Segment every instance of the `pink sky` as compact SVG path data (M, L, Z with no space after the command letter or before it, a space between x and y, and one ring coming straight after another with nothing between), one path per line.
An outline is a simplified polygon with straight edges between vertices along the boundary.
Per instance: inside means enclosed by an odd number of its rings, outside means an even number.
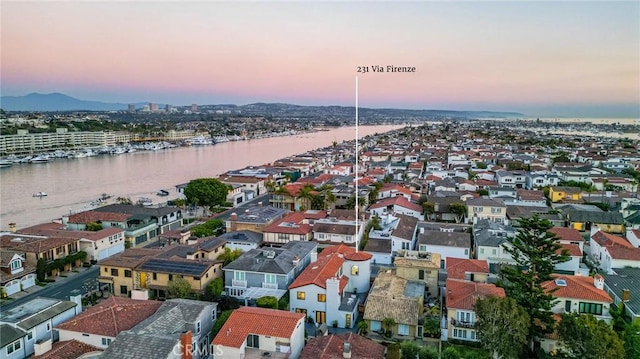
M1 83L2 95L23 95L30 92L60 92L83 99L119 102L149 101L178 104L252 103L257 101L333 105L353 105L356 67L377 65L416 66L416 73L372 73L360 75L360 106L497 110L544 113L545 108L572 110L597 106L611 109L611 113L634 117L640 112L640 2L562 2L482 2L342 3L278 2L248 3L218 2L3 2L1 16Z

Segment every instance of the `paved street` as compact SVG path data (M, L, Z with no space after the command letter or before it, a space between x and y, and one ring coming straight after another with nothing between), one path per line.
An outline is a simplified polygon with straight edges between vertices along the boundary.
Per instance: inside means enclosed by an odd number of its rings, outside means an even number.
M56 282L49 283L44 287L35 286L27 290L15 295L15 299L4 302L0 307L0 312L17 306L37 297L45 297L69 300L69 296L79 294L83 292L83 284L86 279L97 279L99 266L95 265L90 268L78 268L79 272L73 272L65 273L66 277L56 277Z

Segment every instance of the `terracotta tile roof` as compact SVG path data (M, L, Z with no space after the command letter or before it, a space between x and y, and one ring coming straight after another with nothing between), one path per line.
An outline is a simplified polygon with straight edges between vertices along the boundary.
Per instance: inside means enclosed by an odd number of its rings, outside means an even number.
M105 221L116 222L124 222L134 215L122 213L108 212L102 212L90 210L91 211L87 211L78 213L70 215L68 221L69 223L84 224L91 222Z
M250 307L242 307L233 311L212 342L213 345L219 345L236 348L240 348L245 342L248 335L251 334L269 336L277 338L290 338L294 331L300 321L304 321L306 315L302 313L297 313L266 308Z
M615 245L622 246L628 248L634 248L634 246L624 238L607 233L602 231L599 231L590 237L595 241L601 246L604 247L610 247Z
M78 242L78 239L74 238L44 237L22 236L18 234L13 234L9 235L4 235L0 237L0 247L7 249L15 250L32 253L42 253L52 249L58 248L58 247L73 243Z
M322 256L324 251L319 254L318 260L309 264L298 276L288 288L291 289L313 284L320 287L326 289L326 281L331 278L335 277L345 260L343 257L336 253Z
M640 248L628 248L628 247L615 244L615 245L607 247L609 253L613 259L625 260L640 261Z
M356 359L381 359L385 358L385 346L372 340L353 333L345 333L341 334L331 334L326 336L314 337L310 337L301 354L300 359L343 359L343 343L350 343L351 353L351 358Z
M568 255L571 256L578 257L582 257L582 251L581 251L579 246L574 244L561 244L561 248L558 249L556 253L561 254L563 250L566 250Z
M103 336L115 337L122 331L130 329L157 311L163 302L147 300L137 300L121 297L111 296L98 304L88 308L80 314L69 320L56 326L56 328L81 333L85 333Z
M76 340L57 342L52 345L52 349L42 355L32 357L35 359L75 359L80 357L85 354L93 352L102 352L102 349L86 344Z
M489 268L487 260L468 259L464 259L452 257L447 257L446 260L447 278L458 279L465 280L465 273L482 273L489 274Z
M100 266L113 267L134 268L143 263L148 259L159 255L164 252L162 249L142 248L129 248L122 253L107 258L99 263Z
M466 310L473 310L476 302L478 298L483 298L489 296L506 297L506 295L503 288L497 287L493 284L471 282L457 279L447 279L446 284L447 293L446 294L446 302L447 308L461 309Z
M555 275L553 280L542 283L542 288L547 291L550 291L556 289L553 295L557 298L565 298L578 299L611 303L614 301L604 290L596 288L594 284L594 278L587 276L563 275ZM559 286L556 281L558 279L566 281L566 286Z
M411 202L403 196L395 196L390 198L386 198L378 201L370 206L370 209L384 208L390 206L400 206L421 213L422 211L422 207L416 203Z
M575 229L566 227L553 227L547 231L556 235L559 239L567 241L581 242L585 241L581 235L580 232Z
M305 218L303 214L304 213L296 212L288 215L278 220L263 228L263 232L275 233L299 234L303 235L311 233L312 229L311 225L304 223L303 222Z
M98 231L70 230L66 229L66 227L60 224L54 223L48 223L45 225L38 225L18 230L17 233L42 236L66 238L85 239L95 241L107 238L112 235L126 231L124 229L115 227L108 227Z

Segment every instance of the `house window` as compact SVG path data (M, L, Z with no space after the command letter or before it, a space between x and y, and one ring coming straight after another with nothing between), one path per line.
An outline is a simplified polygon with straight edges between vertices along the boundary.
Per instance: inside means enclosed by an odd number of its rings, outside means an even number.
M20 349L21 348L21 344L20 340L17 341L8 345L7 348L7 354L10 354Z
M11 262L10 266L12 271L15 270L16 270L22 267L21 265L21 261L19 260L15 260Z
M246 277L246 273L243 271L234 271L234 280L240 280L244 281Z
M109 346L111 343L112 339L108 338L104 338L103 336L102 341L102 345L105 346Z
M111 271L111 275L114 276L118 276L118 269L114 268L112 268Z
M29 341L33 339L33 332L31 331L27 333L27 341Z
M398 334L401 335L409 335L409 326L405 324L398 324Z
M579 313L584 314L582 313L598 315L602 315L602 309L603 305L601 304L592 303L580 302L579 305Z
M475 206L474 205L473 210L474 213L481 212L483 211L483 207L479 207Z
M131 278L132 276L132 272L129 270L124 270L124 276L128 278Z
M345 328L350 328L351 326L351 314L346 314L345 317Z
M425 274L424 270L419 270L418 273L418 279L423 280L424 280L424 274Z
M351 274L355 276L357 276L359 273L359 269L357 265L353 265L351 268Z
M199 321L197 322L196 323L196 333L199 334L201 330L201 322Z
M496 208L492 207L491 209L491 213L494 214L500 214L502 212L502 208Z
M326 302L326 294L320 293L318 293L317 296L317 301L320 302Z
M496 253L496 249L492 249L492 255L496 255L497 251Z
M105 267L104 270L105 273L108 272L108 268Z
M168 280L171 280L169 281L173 280L173 274L168 274Z
M258 348L259 348L259 337L258 335L250 334L247 337L247 347Z
M305 300L306 296L305 292L303 291L297 291L297 299L300 300Z
M571 313L571 302L570 300L566 300L565 303L565 312L569 313L570 311Z
M479 252L481 253L479 254L484 254L484 248L480 248Z
M152 273L152 278L153 280L157 280L157 273L155 272Z
M47 323L46 328L46 330L47 332L51 330L51 323Z
M306 309L300 308L296 308L295 311L297 313L302 313L306 315L307 311Z
M275 279L277 279L275 274L265 274L265 283L274 284L278 281Z
M216 319L216 311L214 308L212 311L212 320L215 321Z
M125 285L121 285L120 288L120 293L123 294L128 294L128 287Z

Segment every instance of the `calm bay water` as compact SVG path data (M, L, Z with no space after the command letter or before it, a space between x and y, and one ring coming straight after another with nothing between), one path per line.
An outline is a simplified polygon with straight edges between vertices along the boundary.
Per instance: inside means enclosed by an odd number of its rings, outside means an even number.
M355 127L344 127L336 129L292 136L221 143L213 146L185 147L155 151L142 151L116 156L106 155L76 159L58 159L44 164L22 164L0 169L0 231L8 229L8 224L14 222L21 228L49 221L68 213L92 209L90 203L104 193L117 197L130 197L134 202L141 197L147 197L158 203L176 197L175 185L197 178L217 176L224 172L249 166L269 163L284 157L331 145L333 141L340 142L355 139ZM404 126L362 126L357 130L360 137L376 133L382 133ZM167 189L171 195L167 197L157 197L156 192L161 189ZM47 197L35 198L31 195L41 191L47 193Z

